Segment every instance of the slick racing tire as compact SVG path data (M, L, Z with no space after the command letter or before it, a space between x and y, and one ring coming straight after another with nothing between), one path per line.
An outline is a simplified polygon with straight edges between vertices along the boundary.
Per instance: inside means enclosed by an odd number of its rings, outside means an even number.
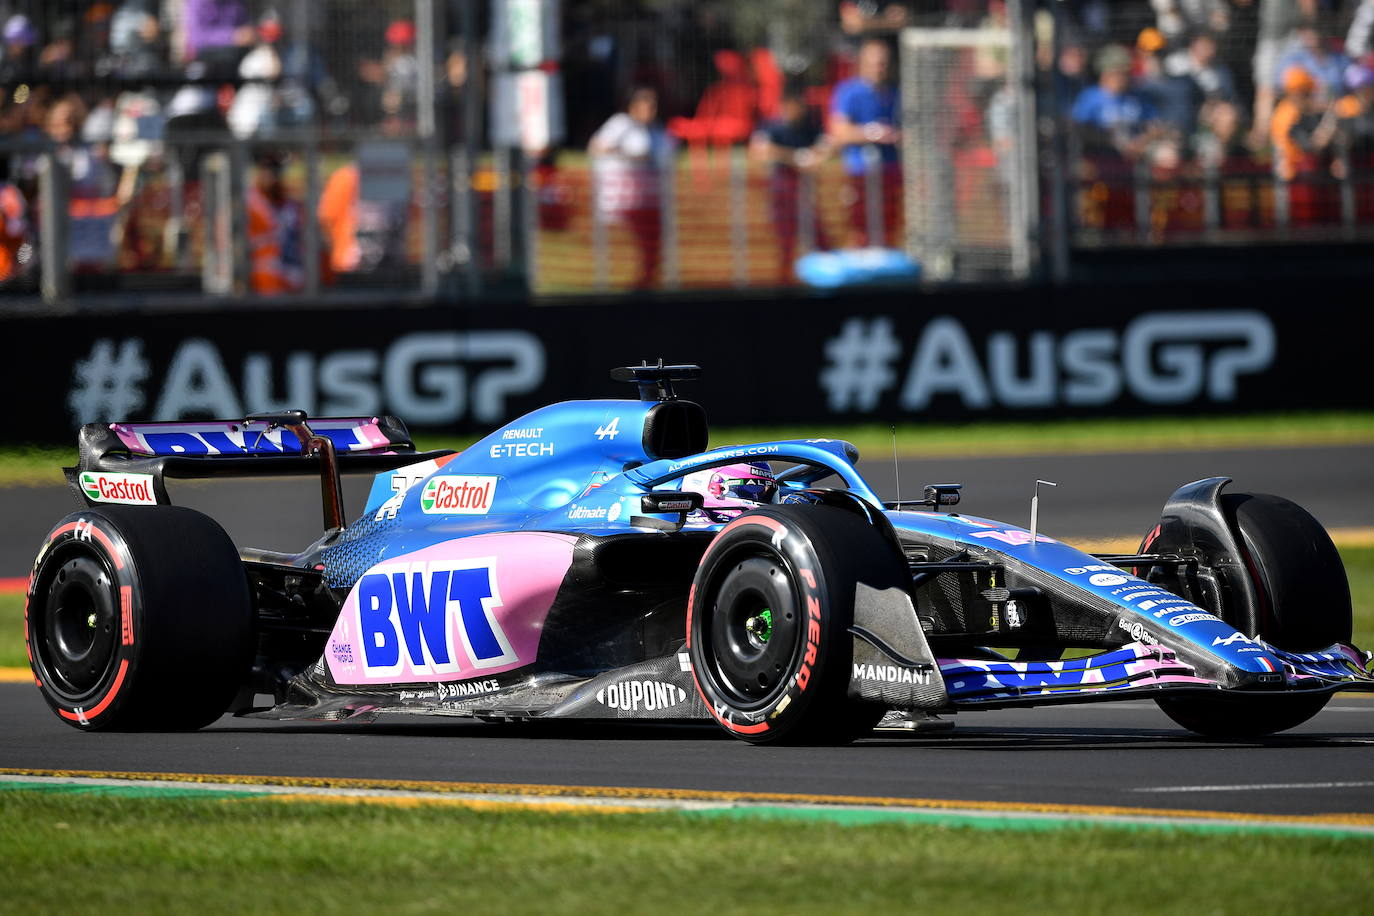
M1348 584L1342 561L1326 530L1307 511L1291 501L1273 495L1237 493L1222 495L1222 511L1238 533L1246 567L1254 586L1259 606L1259 620L1243 621L1223 607L1220 617L1249 635L1257 635L1276 648L1298 652L1325 648L1336 642L1349 642L1352 636L1352 613ZM1210 738L1237 739L1257 737L1293 728L1321 712L1331 694L1276 697L1160 697L1157 704L1174 722L1193 732ZM1169 550L1148 535L1141 550Z
M856 586L860 581L879 589L908 585L905 568L889 543L863 517L839 508L823 506L768 507L743 514L722 530L705 553L694 578L688 611L688 647L695 683L711 715L731 734L750 743L843 744L871 731L884 711L880 706L851 702L846 696L852 667L852 626Z
M248 674L253 658L252 608L247 578L232 541L216 521L186 508L113 506L72 513L53 528L41 549L29 586L25 618L26 642L35 678L45 699L59 717L75 727L88 730L192 730L211 723L226 711Z

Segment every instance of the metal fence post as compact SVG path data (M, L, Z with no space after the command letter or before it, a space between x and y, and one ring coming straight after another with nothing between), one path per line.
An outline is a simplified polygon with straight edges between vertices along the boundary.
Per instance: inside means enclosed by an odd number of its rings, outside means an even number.
M235 141L229 146L228 195L230 219L231 281L231 293L236 296L246 296L251 288L251 264L246 185L248 162L243 142Z
M201 169L203 228L203 248L201 266L202 291L212 296L227 296L233 292L232 217L233 206L229 177L230 165L228 155L222 151L206 154Z
M1220 228L1221 222L1221 193L1219 168L1215 161L1208 159L1204 164L1203 179L1204 185L1203 192L1204 224L1207 230L1216 230Z
M747 287L749 280L749 265L747 221L747 166L745 158L745 150L741 147L732 147L730 151L730 231L733 283L738 288Z
M417 118L416 122L421 154L421 182L422 250L420 270L420 291L423 296L435 296L438 288L437 172L436 166L435 131L436 102L435 75L437 64L434 58L438 28L434 0L415 0L414 7L418 72L416 91Z
M1152 223L1152 193L1150 167L1147 159L1143 157L1135 162L1132 169L1134 206L1136 229L1141 243L1148 243L1151 237Z
M816 176L814 171L800 171L797 187L798 199L796 203L798 216L797 227L797 249L800 254L805 254L815 249L817 240L816 185ZM792 265L788 265L789 271Z
M513 209L512 205L511 148L504 146L497 146L493 151L495 186L493 193L493 261L497 269L506 269L510 264L512 256Z
M522 228L524 269L527 287L532 293L538 276L539 266L539 191L535 183L535 168L537 161L534 156L524 153L521 157L521 166L520 223Z
M677 160L669 154L658 167L660 198L660 231L661 261L663 274L662 285L665 289L678 289L680 285L680 266L678 244L678 229L675 191Z
M313 121L307 127L307 139L304 145L306 175L305 188L305 211L303 218L304 293L311 297L318 296L320 291L322 248L318 214L321 190L320 183L318 129Z
M179 146L168 146L167 156L170 214L164 230L164 247L171 252L173 266L180 270L188 269L190 260L190 247L188 241L188 230L184 216L185 206L185 176L184 149Z
M67 300L71 293L71 271L69 266L70 216L68 206L70 195L70 172L57 151L43 153L39 172L40 264L40 287L43 300L52 306Z
M449 252L451 261L455 269L461 266L466 274L471 274L476 249L471 221L469 167L466 151L459 147L451 153L449 161L450 215L450 239Z
M602 198L604 177L599 170L596 155L590 158L589 175L589 192L592 223L593 271L593 287L598 292L605 292L609 287L609 277L608 226Z
M870 143L862 146L862 156L864 167L864 204L867 241L869 246L885 247L887 242L885 231L882 194L883 190L882 157L876 145Z
M1273 192L1275 220L1276 228L1285 233L1290 227L1291 215L1290 182L1282 175L1281 162L1281 153L1275 149L1273 175L1274 173Z
M1011 43L1009 85L1015 117L1016 180L1009 190L1014 218L1010 241L1012 277L1019 279L1028 279L1041 242L1039 195L1039 165L1037 151L1034 27L1035 3L1028 0L1009 0L1008 11Z
M1356 220L1356 202L1352 172L1352 166L1348 148L1342 145L1337 154L1341 169L1341 176L1339 180L1340 198L1340 213L1343 237L1349 238L1354 235Z

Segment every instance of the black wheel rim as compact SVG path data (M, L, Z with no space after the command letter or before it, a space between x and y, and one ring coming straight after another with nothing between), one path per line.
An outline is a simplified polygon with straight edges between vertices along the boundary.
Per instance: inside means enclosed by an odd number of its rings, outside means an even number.
M91 695L106 681L114 667L121 635L117 591L108 568L97 558L85 554L65 559L57 569L46 589L46 597L42 604L40 621L35 621L34 631L42 635L35 648L45 681L55 692L74 699Z
M781 556L761 547L732 555L718 574L709 624L703 628L705 657L717 689L731 706L748 712L766 707L786 689L795 672L795 661L805 642L805 622L788 568Z

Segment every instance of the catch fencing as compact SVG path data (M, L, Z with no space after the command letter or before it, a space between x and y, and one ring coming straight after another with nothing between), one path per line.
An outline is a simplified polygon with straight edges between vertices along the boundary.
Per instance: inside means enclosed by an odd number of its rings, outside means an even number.
M732 4L663 0L177 0L124 4L0 0L7 38L0 64L0 310L345 301L383 294L409 304L794 287L802 255L879 244L900 250L922 265L925 285L1073 278L1076 256L1102 251L1371 240L1374 236L1374 76L1368 3L1293 5L1293 15L1260 15L1267 4L988 0L826 4L800 0ZM890 48L896 146L838 140L835 97L872 39ZM591 137L626 109L637 86L655 90L648 157L591 150ZM192 19L191 9L218 9L217 24Z

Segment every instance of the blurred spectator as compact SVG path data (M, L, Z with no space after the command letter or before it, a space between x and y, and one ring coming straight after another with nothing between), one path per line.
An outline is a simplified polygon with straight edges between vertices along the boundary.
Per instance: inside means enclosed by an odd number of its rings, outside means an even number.
M254 39L254 31L242 0L184 0L181 41L183 61L200 64L195 70L207 77L229 79L235 75L239 63Z
M842 148L841 155L852 193L851 220L852 244L860 247L885 244L885 239L869 239L866 214L867 180L871 159L876 158L881 177L885 234L892 234L901 197L901 175L896 146L899 140L896 90L889 82L891 53L886 41L869 38L859 50L856 76L837 84L831 97L829 131L832 141Z
M1228 102L1236 101L1235 83L1230 69L1216 59L1217 45L1214 36L1207 32L1199 32L1193 36L1186 47L1171 54L1164 60L1164 78L1158 84L1162 119L1186 135L1194 132L1199 111L1205 102L1217 100Z
M405 19L391 21L385 31L385 48L381 60L369 59L359 62L359 73L362 80L377 88L372 116L413 121L418 88L419 66L414 47L416 32L413 21Z
M1220 32L1226 30L1230 23L1230 7L1226 0L1149 0L1156 14L1158 28L1170 41L1177 41L1192 32L1203 30Z
M234 135L242 139L261 133L270 133L275 124L275 118L278 101L276 84L283 72L282 60L276 48L282 34L282 25L275 13L264 14L257 27L258 42L243 58L238 67L238 74L245 82L238 90L226 114L226 119Z
M37 31L29 19L21 14L15 14L6 19L3 28L3 50L0 54L0 86L11 87L30 78L34 71L37 60L36 46L38 39Z
M1134 159L1143 152L1150 138L1156 117L1156 109L1149 99L1132 88L1130 78L1131 54L1122 45L1108 45L1098 53L1095 63L1100 77L1096 85L1085 88L1075 100L1072 111L1073 120L1084 129L1085 146L1097 152L1112 151Z
M1256 0L1259 6L1258 31L1253 60L1253 72L1255 99L1252 109L1255 121L1254 128L1256 139L1268 142L1269 120L1275 108L1276 92L1282 73L1278 62L1291 39L1294 30L1315 16L1315 6L1307 0Z
M282 179L282 161L277 155L264 153L257 156L252 182L247 195L247 223L250 265L250 286L254 293L261 295L279 295L299 292L304 288L303 249L303 207L289 197Z
M1230 164L1249 159L1252 153L1244 135L1244 126L1239 107L1231 101L1213 100L1205 104L1199 113L1198 128L1193 144L1199 164L1206 170L1223 170Z
M705 89L696 108L695 117L675 117L668 121L667 128L670 134L697 146L707 144L727 146L747 140L754 126L754 118L757 105L757 92L744 57L736 51L723 49L715 52L713 60L720 78Z
M10 160L8 156L0 155L0 285L18 275L25 266L23 256L29 229L27 219L27 202L17 186L10 181Z
M1374 167L1374 68L1363 64L1353 64L1346 70L1345 81L1350 92L1337 101L1334 109L1339 121L1340 136L1356 166L1362 168Z
M1362 0L1354 12L1350 26L1346 36L1344 52L1353 59L1358 60L1374 50L1374 41L1370 41L1374 34L1374 0Z
M1290 46L1280 57L1278 63L1279 80L1275 84L1276 88L1282 85L1285 74L1293 67L1301 67L1315 80L1315 93L1319 101L1326 102L1330 101L1343 90L1343 74L1350 61L1344 54L1332 51L1329 46L1329 39L1317 25L1309 22L1301 25L1296 31Z
M910 24L911 12L905 3L897 2L880 3L875 0L842 0L838 6L839 35L836 40L837 59L834 63L837 71L829 75L835 78L844 79L852 75L860 52L864 43L872 38L894 35L904 27ZM964 24L972 27L973 22Z
M769 190L772 224L779 246L779 282L784 285L794 281L793 268L796 257L803 206L815 249L825 250L830 247L819 218L814 182L803 184L802 175L814 175L817 168L829 153L828 139L805 103L803 91L793 89L785 92L781 102L779 117L762 125L751 140L751 152L756 160L769 164ZM808 196L803 200L804 187Z
M320 196L318 215L329 249L330 268L337 273L355 271L360 265L360 249L357 236L358 206L360 187L360 174L357 164L350 163L341 166L331 173Z
M315 114L314 92L318 92L327 106L335 91L320 57L310 45L289 35L275 12L270 11L261 17L256 28L258 42L239 64L239 76L246 82L237 91L226 115L230 128L240 138L269 135L279 128L299 126L309 123Z
M623 222L630 230L640 254L640 267L635 284L636 288L647 289L654 284L660 259L661 225L661 170L669 164L670 146L666 132L657 124L657 92L641 86L632 92L625 112L614 115L591 137L588 149L592 156L596 187L595 205L608 223Z
M167 50L157 15L157 0L125 0L114 12L110 23L109 56L103 69L122 77L132 79L156 73L165 67Z
M1284 181L1295 182L1303 175L1314 176L1325 170L1321 167L1328 161L1327 153L1336 128L1334 116L1328 116L1317 97L1317 82L1305 68L1293 65L1283 73L1283 97L1276 106L1271 122L1271 137L1275 148L1277 173ZM1294 219L1311 219L1314 215L1314 197L1304 180L1303 187L1293 187Z

